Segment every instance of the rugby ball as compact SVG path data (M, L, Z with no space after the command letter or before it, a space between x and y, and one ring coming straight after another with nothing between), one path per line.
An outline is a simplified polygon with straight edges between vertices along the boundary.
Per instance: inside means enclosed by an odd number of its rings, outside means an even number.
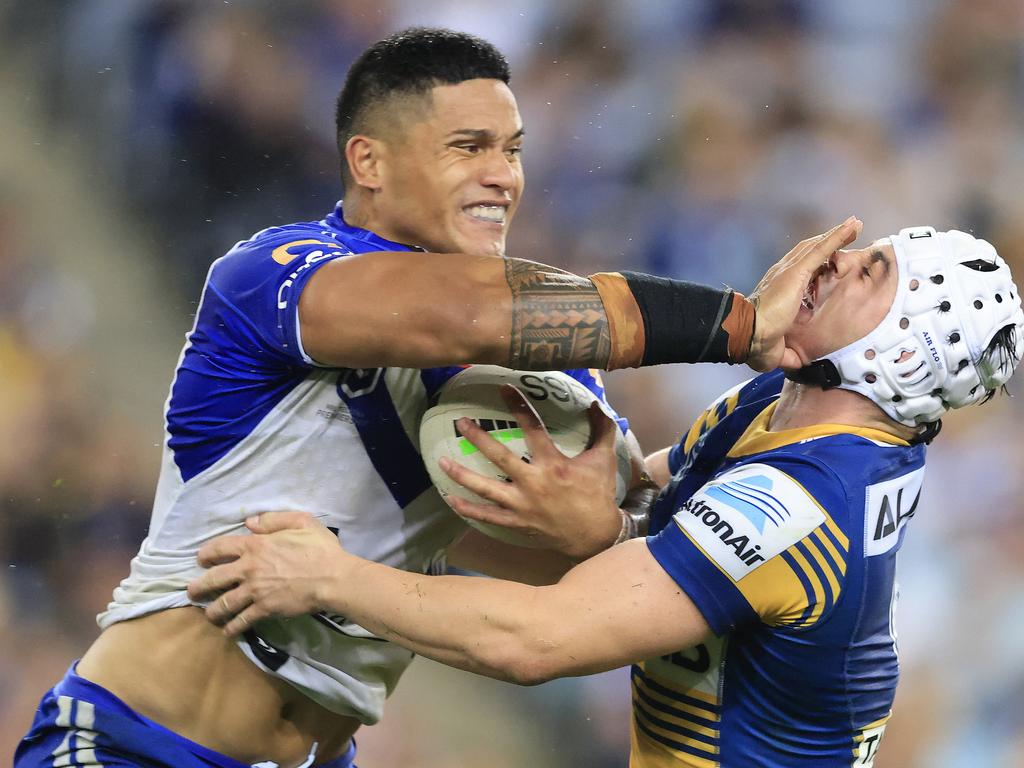
M431 479L444 500L456 496L476 502L488 503L476 494L455 483L438 467L439 458L445 457L482 475L503 480L508 478L471 443L459 434L456 423L462 417L470 418L522 459L529 462L530 457L522 431L499 393L502 384L512 384L524 394L544 424L552 440L564 455L572 457L583 451L590 442L589 405L598 398L583 384L565 373L518 371L496 366L478 365L467 368L448 381L440 391L435 405L427 410L421 422L419 434L421 454ZM630 457L621 429L616 428L617 475L616 480L616 504L621 503L628 488L631 475ZM503 527L467 519L467 523L493 538L522 546L530 546L530 540L523 535Z

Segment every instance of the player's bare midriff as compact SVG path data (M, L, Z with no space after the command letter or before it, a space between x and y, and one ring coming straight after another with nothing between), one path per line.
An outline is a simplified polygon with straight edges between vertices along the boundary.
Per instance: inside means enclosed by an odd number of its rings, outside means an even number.
M271 760L286 768L304 763L313 742L318 742L317 763L325 762L343 753L360 722L328 711L285 682L259 670L221 630L207 621L199 608L189 607L164 611L114 625L104 631L78 664L77 674L106 688L142 715L195 742L246 763Z

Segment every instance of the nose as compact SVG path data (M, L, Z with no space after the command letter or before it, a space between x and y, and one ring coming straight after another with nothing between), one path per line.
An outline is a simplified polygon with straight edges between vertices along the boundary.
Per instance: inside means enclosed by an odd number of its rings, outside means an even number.
M511 192L517 186L521 173L517 160L508 156L504 151L498 148L494 148L484 153L480 178L480 182L483 186L499 190L505 193Z
M857 250L840 250L836 252L832 259L836 267L836 277L841 279L852 270L859 267L868 253L868 249L859 249Z

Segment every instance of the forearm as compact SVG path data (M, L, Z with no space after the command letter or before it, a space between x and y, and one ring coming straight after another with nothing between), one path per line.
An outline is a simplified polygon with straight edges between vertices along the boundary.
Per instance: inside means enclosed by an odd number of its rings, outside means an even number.
M509 357L511 367L527 370L595 367L609 370L669 363L742 362L747 359L754 330L755 307L737 292L630 272L595 274L585 278L566 273L552 274L533 262L506 259L506 278L512 298L512 333Z
M623 501L620 511L622 515L623 526L616 543L620 543L635 538L647 536L649 527L650 511L659 494L659 489L648 482L644 486L632 489Z
M673 446L668 446L647 456L645 461L649 475L653 484L659 489L664 487L669 483L672 478L672 474L669 469L668 458Z
M576 564L576 560L553 550L520 547L493 538L471 529L458 541L447 549L447 560L450 565L467 571L471 571L499 579L504 579L535 586L542 586L556 583Z
M552 645L544 639L542 601L537 599L543 589L505 581L455 576L430 576L398 570L346 555L348 562L343 576L326 580L317 601L325 610L343 615L380 637L441 663L497 679L523 684L536 683L535 664Z
M315 600L318 607L346 616L379 636L447 665L519 684L534 684L558 677L598 673L695 644L705 637L709 628L698 610L654 559L643 540L635 540L612 548L573 568L557 585L536 587L471 577L437 577L403 572L347 555L340 559L332 575L323 581Z
M620 525L616 538L597 538L587 553L577 559L581 561L612 546L632 539L646 536L649 528L650 510L657 498L660 490L648 473L642 452L634 434L630 430L625 437L630 451L633 474L629 488L619 507Z
M324 267L311 279L299 303L303 340L309 354L321 363L349 367L405 366L418 367L470 363L493 363L524 370L547 370L591 367L609 369L673 362L743 362L753 333L753 308L741 295L697 285L628 273L608 273L584 277L522 259L475 258L461 255L379 253L339 260Z

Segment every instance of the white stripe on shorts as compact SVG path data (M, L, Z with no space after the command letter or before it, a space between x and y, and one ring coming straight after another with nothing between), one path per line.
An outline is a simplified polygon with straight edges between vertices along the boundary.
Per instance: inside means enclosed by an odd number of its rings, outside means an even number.
M66 696L58 696L58 716L55 724L60 727L71 727L71 717L73 698Z
M53 752L53 768L68 768L72 766L87 766L91 768L102 768L102 764L98 761L94 747L97 734L93 729L95 725L95 708L91 702L76 700L66 696L58 696L58 716L55 724L69 729L61 743ZM75 750L70 749L72 735L75 739ZM75 729L70 731L73 718Z
M80 729L92 731L95 725L95 712L94 705L90 702L78 700L75 712L75 726Z

